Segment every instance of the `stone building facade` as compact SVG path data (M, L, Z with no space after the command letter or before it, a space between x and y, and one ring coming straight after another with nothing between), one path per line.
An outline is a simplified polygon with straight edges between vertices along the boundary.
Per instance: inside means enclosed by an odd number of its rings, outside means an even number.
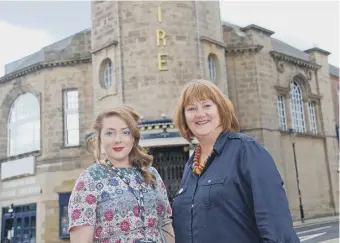
M339 73L339 68L335 66L331 65L329 65L330 76L331 80L332 90L332 94L334 106L335 117L336 121L336 125L335 127L338 140L339 140L339 98L340 89L339 88L340 84Z
M317 48L301 51L271 37L275 32L253 25L242 28L225 22L224 26L229 95L235 106L243 131L259 140L271 153L276 162L284 181L292 213L295 219L300 218L300 204L298 194L298 187L301 192L301 200L304 214L307 218L338 213L338 201L339 195L337 166L338 162L338 145L334 129L335 121L327 56L331 53ZM296 155L294 160L293 141L295 148ZM298 172L299 184L297 186L297 176ZM295 132L289 131L294 128Z
M301 51L271 37L274 32L255 25L241 27L220 21L219 2L186 1L180 2L158 2L92 1L92 28L81 32L44 48L37 53L6 65L5 77L0 77L0 165L1 178L0 185L0 234L3 241L12 230L16 239L31 238L47 243L68 242L67 223L67 206L69 195L80 172L93 162L91 151L93 140L91 125L96 114L102 110L123 103L133 106L141 115L140 128L142 135L141 145L148 148L154 156L154 165L160 172L166 185L171 199L178 186L186 160L192 152L195 144L190 144L180 136L171 119L178 96L184 84L194 78L204 78L216 83L233 102L243 131L259 140L271 153L277 164L284 181L294 220L300 219L298 186L301 192L300 197L306 218L337 214L339 196L337 166L338 158L334 108L331 96L331 77L327 57L330 53L317 48ZM296 154L295 159L293 155L293 140ZM296 170L300 181L298 185Z
M74 178L79 175L79 168L84 168L90 164L89 155L85 148L85 132L91 125L93 118L92 112L87 112L93 103L92 89L93 90L90 48L91 44L90 31L85 31L51 45L32 55L7 65L5 76L0 78L0 110L1 114L0 125L0 136L1 180L0 184L1 230L1 242L5 242L9 227L14 226L15 243L28 238L36 239L36 242L59 242L59 202L65 192L69 193L74 184ZM72 139L69 135L72 131L79 136ZM12 205L15 214L7 213ZM77 118L75 122L65 122Z

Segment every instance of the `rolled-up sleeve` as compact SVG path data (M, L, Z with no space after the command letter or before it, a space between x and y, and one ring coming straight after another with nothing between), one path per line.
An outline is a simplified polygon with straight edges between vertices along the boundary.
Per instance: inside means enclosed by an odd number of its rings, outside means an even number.
M259 232L264 243L299 243L300 241L293 227L292 219L285 190L283 186L283 182L275 163L270 155L261 145L254 141L248 141L243 144L241 151L241 165L243 177L249 189L250 189L249 198Z

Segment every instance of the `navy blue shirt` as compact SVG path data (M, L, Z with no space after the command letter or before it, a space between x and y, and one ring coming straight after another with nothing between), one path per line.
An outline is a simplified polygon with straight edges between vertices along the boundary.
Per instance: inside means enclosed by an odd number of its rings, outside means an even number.
M193 155L187 162L179 189L173 201L173 224L175 232L176 243L283 243L299 243L300 241L294 229L286 195L281 177L271 156L257 141L246 135L238 133L226 132L220 135L215 144L213 154L207 164L208 166L200 177L192 172Z

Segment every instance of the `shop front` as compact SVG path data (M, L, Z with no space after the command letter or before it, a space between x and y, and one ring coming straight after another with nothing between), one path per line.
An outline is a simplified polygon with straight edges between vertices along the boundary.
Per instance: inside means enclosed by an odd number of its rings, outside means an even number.
M8 207L2 208L2 226L1 243L36 243L36 204L22 205L13 205L13 204Z

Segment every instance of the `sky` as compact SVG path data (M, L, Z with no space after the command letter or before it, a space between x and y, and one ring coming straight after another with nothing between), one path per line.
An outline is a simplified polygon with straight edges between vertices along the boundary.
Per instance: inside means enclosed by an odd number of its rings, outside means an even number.
M277 1L273 0L259 1L225 0L220 2L221 10L221 19L243 27L250 24L255 24L275 32L274 37L301 50L306 50L315 46L333 53L329 56L329 62L334 65L339 66L339 1L289 1ZM91 27L91 5L89 1L22 1L0 1L0 77L4 75L4 65L38 51L43 47L78 32Z

